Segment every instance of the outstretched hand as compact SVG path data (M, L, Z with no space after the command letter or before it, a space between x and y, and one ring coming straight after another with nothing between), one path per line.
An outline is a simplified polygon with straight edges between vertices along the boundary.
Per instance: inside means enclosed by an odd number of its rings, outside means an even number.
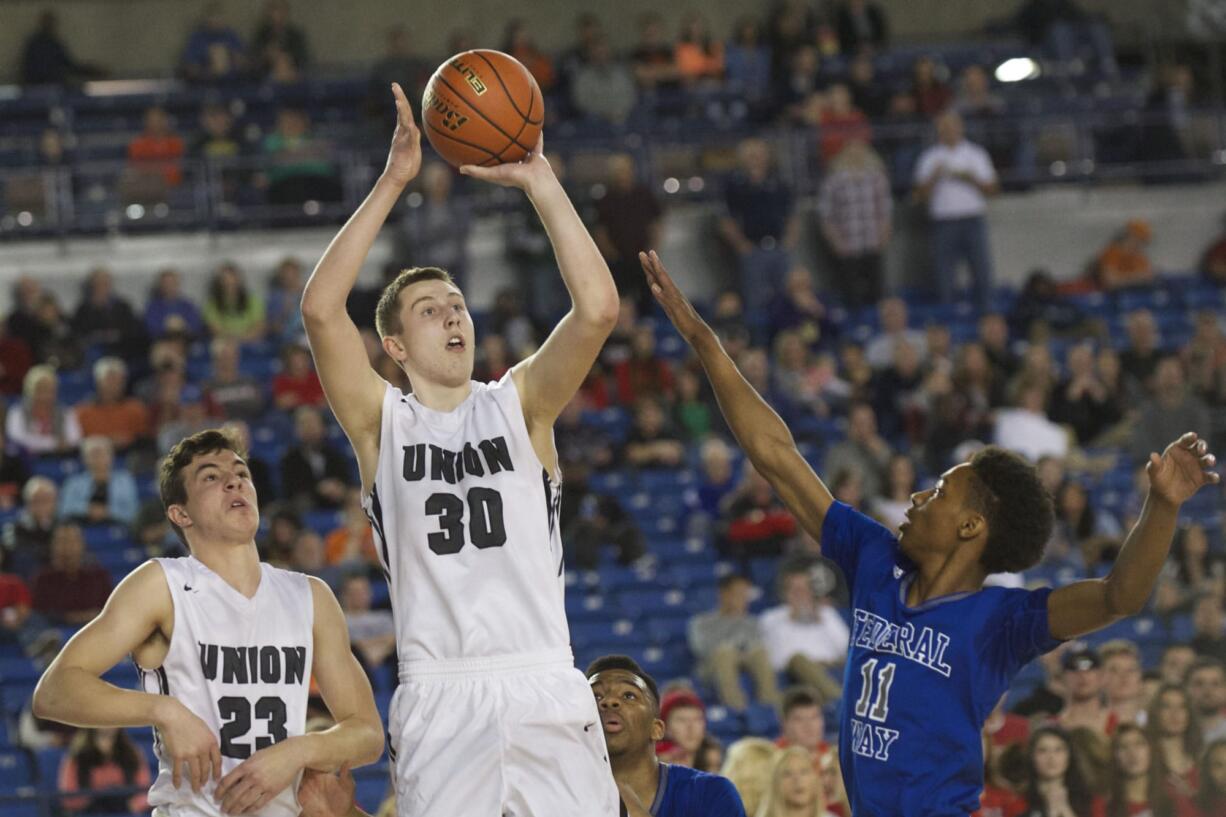
M401 185L406 185L416 177L421 167L422 155L420 144L421 134L414 121L410 105L399 83L391 83L397 111L397 120L385 169L384 174Z
M1151 492L1174 505L1178 506L1190 499L1203 485L1220 483L1220 475L1212 469L1216 461L1215 455L1209 453L1207 443L1194 432L1188 432L1169 445L1161 455L1152 452L1146 467Z
M686 342L692 344L701 331L708 327L690 301L680 290L670 276L656 252L653 250L648 252L639 252L639 259L651 291L673 324Z
M553 171L543 153L544 134L542 133L532 151L522 161L505 163L487 167L476 165L463 165L458 169L461 174L502 186L513 187L529 192L534 185L553 176Z

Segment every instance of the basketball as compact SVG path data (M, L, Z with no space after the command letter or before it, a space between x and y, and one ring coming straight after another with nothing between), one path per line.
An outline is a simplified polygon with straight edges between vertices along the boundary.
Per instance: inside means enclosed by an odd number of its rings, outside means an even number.
M544 110L543 97L536 81L528 70L517 59L498 51L481 49L459 53L442 63L426 84L422 102L424 131L435 151L454 167L469 164L489 166L523 160L536 144L542 127Z

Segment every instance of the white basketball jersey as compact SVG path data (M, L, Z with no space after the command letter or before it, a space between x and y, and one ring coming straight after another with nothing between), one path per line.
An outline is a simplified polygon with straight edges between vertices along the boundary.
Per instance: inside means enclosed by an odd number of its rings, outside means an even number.
M508 655L570 646L565 612L562 545L557 520L561 485L547 473L531 444L515 385L509 372L498 383L473 383L470 396L452 412L436 411L389 385L383 401L379 457L372 491L362 499L374 529L376 547L389 581L400 661L461 659Z
M168 652L159 669L141 669L141 685L146 692L173 696L208 725L219 738L223 776L261 748L304 733L313 655L313 598L307 576L261 564L261 580L254 598L246 598L196 558L156 558L164 572L173 599L174 627ZM159 760L157 776L149 794L149 803L173 815L186 814L224 817L213 796L217 781L210 779L199 794L194 793L185 775L178 789L173 786L172 771L159 734L155 731L155 752ZM297 779L257 813L262 817L293 817L298 814Z

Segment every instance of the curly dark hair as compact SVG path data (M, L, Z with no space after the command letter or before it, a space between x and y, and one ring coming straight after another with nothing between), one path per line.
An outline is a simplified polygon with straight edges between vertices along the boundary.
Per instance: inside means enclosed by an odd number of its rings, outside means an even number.
M622 670L627 671L642 679L651 694L653 703L658 711L660 696L656 681L629 655L605 655L596 659L589 664L584 675L590 680L593 676L601 672L611 670Z
M971 475L967 504L985 517L988 527L988 540L980 560L987 573L1022 571L1039 562L1053 529L1055 512L1052 498L1040 481L1034 466L1020 456L995 446L988 446L975 454L970 461Z

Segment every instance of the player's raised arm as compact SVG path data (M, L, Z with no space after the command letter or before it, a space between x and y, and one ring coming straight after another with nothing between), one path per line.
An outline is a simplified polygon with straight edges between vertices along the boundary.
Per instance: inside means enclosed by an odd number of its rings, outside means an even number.
M1048 598L1049 629L1055 638L1067 639L1100 629L1122 618L1139 613L1149 598L1169 551L1180 507L1204 485L1218 483L1221 477L1214 471L1215 457L1196 433L1190 431L1168 446L1161 456L1152 452L1146 470L1150 486L1140 517L1125 540L1109 574L1104 578L1077 582L1053 591Z
M581 385L617 320L619 303L616 288L606 262L543 155L543 137L523 162L504 164L489 168L470 165L460 168L463 174L505 186L518 187L529 196L551 240L564 283L571 296L573 306L536 353L516 366L514 374L530 429L537 425L551 428L554 421Z
M99 677L159 633L168 640L173 623L173 604L163 571L157 564L149 561L129 574L114 590L102 612L71 639L42 676L33 697L33 713L37 717L84 727L157 727L173 763L173 781L177 788L182 777L188 779L197 792L210 777L220 777L221 761L217 740L205 723L173 697L117 688Z
M800 454L790 431L778 415L743 377L715 334L672 280L655 251L640 254L640 260L652 292L680 334L697 353L713 386L720 408L736 438L754 466L771 484L808 533L819 540L825 516L833 501L831 493Z
M420 132L414 123L408 101L398 84L392 85L398 116L386 166L369 195L332 241L305 286L301 305L304 324L319 376L333 412L349 437L357 453L364 489L373 481L374 456L363 456L372 446L376 456L380 414L385 384L369 365L359 331L347 314L345 304L377 234L408 183L417 175L421 165Z
M326 731L292 737L256 752L222 778L214 794L224 813L237 815L257 812L294 780L300 770L332 771L344 766L363 765L377 760L383 749L383 729L367 676L351 651L345 618L331 590L320 579L310 578L314 610L313 640L314 659L311 673L336 724Z

